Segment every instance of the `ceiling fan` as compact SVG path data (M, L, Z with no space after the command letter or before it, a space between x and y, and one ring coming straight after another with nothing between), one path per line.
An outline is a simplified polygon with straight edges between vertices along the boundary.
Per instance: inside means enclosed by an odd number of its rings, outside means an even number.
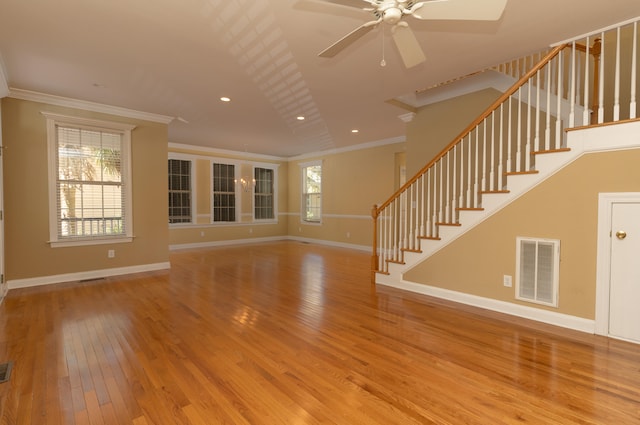
M391 26L392 37L406 67L410 68L425 61L425 55L409 25L403 18L408 15L421 20L474 20L487 21L498 20L501 16L508 0L429 0L425 1L407 0L323 0L323 1L344 6L359 8L374 15L375 19L365 23L348 34L318 54L319 57L333 57L383 22ZM362 7L365 2L370 6Z

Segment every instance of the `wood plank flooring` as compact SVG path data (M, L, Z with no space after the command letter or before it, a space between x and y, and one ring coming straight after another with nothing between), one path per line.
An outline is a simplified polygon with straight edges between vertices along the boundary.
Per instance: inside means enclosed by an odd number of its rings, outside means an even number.
M1 425L49 424L132 424L136 425L275 424L640 424L640 346L554 327L369 284L369 253L285 241L274 243L196 250L171 253L172 270L168 271L10 291L0 309L0 362L15 361L10 381L0 385Z

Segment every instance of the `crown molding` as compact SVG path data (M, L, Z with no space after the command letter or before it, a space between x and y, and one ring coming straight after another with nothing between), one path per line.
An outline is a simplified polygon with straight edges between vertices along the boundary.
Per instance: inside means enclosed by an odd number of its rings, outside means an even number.
M236 151L210 147L173 142L169 142L168 146L171 151L171 149L178 150L183 150L208 154L237 157L245 159L248 158L257 158L265 160L278 161L283 162L287 161L287 158L272 155L260 154L243 151Z
M349 146L341 148L336 148L328 150L313 152L292 157L287 158L288 162L297 161L309 158L314 158L322 156L337 154L367 149L406 142L406 136L398 136L391 138Z
M53 105L78 109L107 114L129 118L161 123L168 124L175 118L173 117L150 113L114 106L53 95L26 90L13 88L9 88L8 96L17 99L43 103Z

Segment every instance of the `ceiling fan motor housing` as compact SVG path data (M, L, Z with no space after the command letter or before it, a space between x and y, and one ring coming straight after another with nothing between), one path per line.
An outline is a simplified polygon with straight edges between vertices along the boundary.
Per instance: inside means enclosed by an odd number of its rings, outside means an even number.
M397 7L392 7L385 9L383 12L383 16L382 18L384 22L389 24L394 25L399 22L402 17L403 13L402 10Z

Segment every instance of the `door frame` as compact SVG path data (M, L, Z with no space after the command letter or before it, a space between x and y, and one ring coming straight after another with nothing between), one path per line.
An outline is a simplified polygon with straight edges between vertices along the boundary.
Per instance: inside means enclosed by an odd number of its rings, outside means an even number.
M609 317L610 287L611 261L611 245L612 237L611 233L612 219L612 208L614 203L640 203L640 192L622 192L618 193L599 193L598 202L597 256L596 285L595 326L595 333L599 335L609 336Z
M3 177L3 162L4 158L2 134L2 107L1 103L2 97L0 97L0 275L2 278L0 285L0 303L8 291L8 284L5 271L5 256L4 233L4 203L3 199L4 194Z

